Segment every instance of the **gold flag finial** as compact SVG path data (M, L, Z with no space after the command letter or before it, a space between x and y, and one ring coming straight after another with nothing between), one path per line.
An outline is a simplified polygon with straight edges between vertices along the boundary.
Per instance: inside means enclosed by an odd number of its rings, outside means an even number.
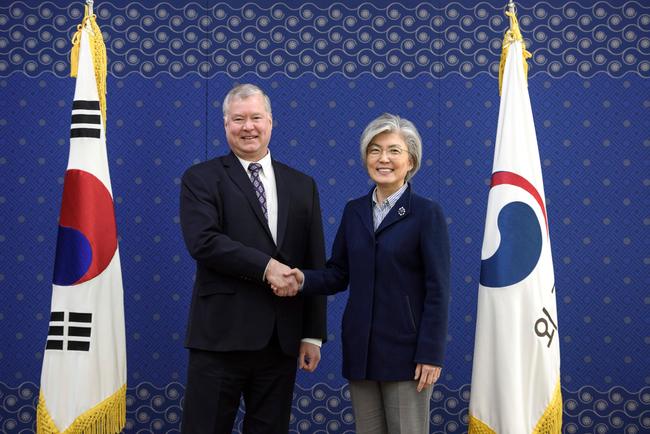
M513 41L518 41L522 42L522 47L524 74L527 79L528 65L527 60L533 55L526 50L525 42L524 42L516 15L516 7L513 1L510 0L507 5L507 10L505 13L509 18L510 25L509 29L505 32L502 47L499 70L499 93L501 96L502 83L505 64L509 48Z

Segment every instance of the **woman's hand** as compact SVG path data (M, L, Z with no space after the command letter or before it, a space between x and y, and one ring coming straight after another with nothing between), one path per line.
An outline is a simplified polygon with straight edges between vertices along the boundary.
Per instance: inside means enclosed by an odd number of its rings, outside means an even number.
M304 281L304 275L298 268L294 268L282 274L282 276L286 279L292 280L295 283L287 287L281 287L271 284L271 287L275 295L282 297L295 296L299 292L299 288L301 288Z
M414 381L420 379L416 391L420 392L427 387L433 384L437 381L439 377L441 372L441 368L433 365L419 363L416 365Z

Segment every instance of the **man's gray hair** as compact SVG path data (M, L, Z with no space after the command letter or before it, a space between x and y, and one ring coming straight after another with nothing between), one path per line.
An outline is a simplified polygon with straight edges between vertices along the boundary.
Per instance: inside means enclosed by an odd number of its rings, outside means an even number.
M262 95L264 99L265 108L269 115L272 116L271 105L270 98L266 95L262 89L255 85L251 84L239 84L229 91L222 103L222 108L224 119L227 117L229 108L232 101L236 99L245 99L254 95Z
M361 159L367 169L367 149L371 142L378 134L386 132L399 134L406 144L411 163L414 167L407 173L405 181L409 181L420 168L422 155L422 140L415 126L411 121L389 113L385 113L380 116L369 123L363 132L360 141L360 147Z

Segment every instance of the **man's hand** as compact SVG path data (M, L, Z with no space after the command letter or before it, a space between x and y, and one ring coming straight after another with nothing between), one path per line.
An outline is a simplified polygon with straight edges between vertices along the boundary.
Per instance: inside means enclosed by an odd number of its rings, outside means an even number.
M291 273L291 269L285 265L272 258L269 262L265 276L265 280L270 284L275 294L279 296L292 296L297 294L299 285L298 283Z
M315 371L318 365L321 358L320 350L319 346L311 343L305 342L301 342L300 346L300 350L298 359L299 363L299 369L303 369L310 373Z
M284 291L272 285L275 294L279 296L295 296L299 290L302 286L304 281L304 273L297 268L293 268L287 272L283 273L283 276L288 279L294 279L297 285L297 289L296 292L290 291Z
M418 363L416 366L414 380L419 380L417 391L420 392L427 387L431 385L437 381L440 375L441 371L441 367L425 364Z

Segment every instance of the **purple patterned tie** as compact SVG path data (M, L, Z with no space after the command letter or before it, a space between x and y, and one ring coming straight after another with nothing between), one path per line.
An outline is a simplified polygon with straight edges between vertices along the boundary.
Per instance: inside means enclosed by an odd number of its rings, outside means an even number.
M261 207L265 218L268 222L267 206L266 199L265 190L260 178L259 173L262 168L261 164L257 163L249 163L248 169L251 173L251 181L253 185L255 192Z

